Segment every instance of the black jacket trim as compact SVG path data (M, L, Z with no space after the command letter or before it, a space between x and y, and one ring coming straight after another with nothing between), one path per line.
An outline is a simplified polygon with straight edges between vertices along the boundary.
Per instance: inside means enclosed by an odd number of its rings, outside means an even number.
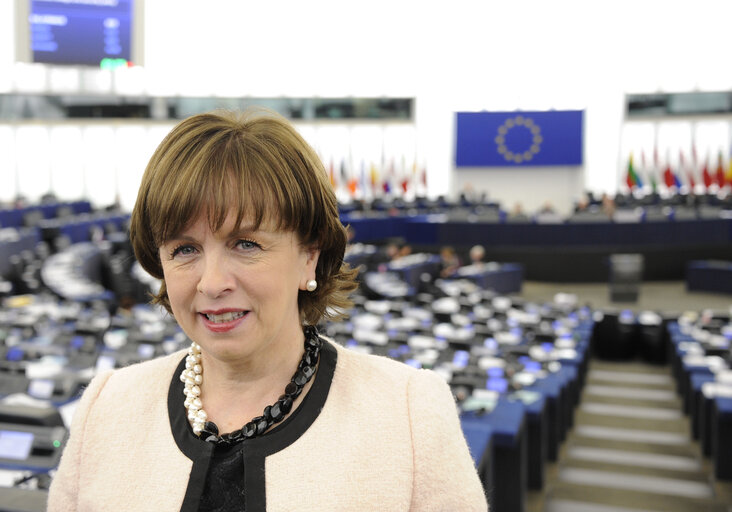
M317 418L324 406L330 389L337 362L337 351L328 341L324 340L317 372L312 386L300 405L289 417L262 436L244 441L243 450L245 473L246 503L244 509L249 512L266 511L265 461L266 457L284 449L298 440L308 429ZM183 404L184 396L183 392L184 386L179 377L185 365L185 356L174 372L168 395L168 410L172 434L178 447L193 463L181 512L197 511L213 451L214 445L204 441L195 436L188 422L185 408Z

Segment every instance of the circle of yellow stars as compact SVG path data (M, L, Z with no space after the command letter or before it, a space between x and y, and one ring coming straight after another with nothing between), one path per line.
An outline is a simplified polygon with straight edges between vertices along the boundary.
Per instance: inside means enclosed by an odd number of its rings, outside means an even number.
M532 119L520 115L507 119L498 129L498 134L494 139L497 146L497 151L503 156L506 161L520 163L529 161L540 151L540 147L543 140L540 127L536 125ZM532 133L532 144L528 150L521 152L514 152L508 149L505 143L506 136L510 130L521 125Z

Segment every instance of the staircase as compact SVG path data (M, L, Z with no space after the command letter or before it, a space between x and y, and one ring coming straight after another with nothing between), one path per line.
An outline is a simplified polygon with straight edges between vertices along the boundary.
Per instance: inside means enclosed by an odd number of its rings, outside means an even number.
M529 511L537 512L732 512L732 484L714 482L709 461L701 457L698 444L692 440L688 418L683 414L681 400L676 391L669 367L655 366L637 362L609 362L592 360L581 401L575 413L575 424L562 447L558 463L549 465L544 497L529 496Z

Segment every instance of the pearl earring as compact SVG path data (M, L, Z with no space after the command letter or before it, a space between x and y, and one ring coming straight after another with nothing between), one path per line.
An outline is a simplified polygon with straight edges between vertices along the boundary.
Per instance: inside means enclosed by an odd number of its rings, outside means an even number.
M308 282L307 280L306 287L307 291L312 292L316 290L317 286L317 281L315 280L309 280Z

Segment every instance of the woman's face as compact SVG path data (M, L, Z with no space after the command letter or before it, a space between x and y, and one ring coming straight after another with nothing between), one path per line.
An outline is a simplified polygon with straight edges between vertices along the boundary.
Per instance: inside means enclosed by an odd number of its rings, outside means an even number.
M289 343L301 336L301 328L297 297L299 290L305 290L307 281L314 278L319 251L303 249L295 233L270 230L264 223L257 232L252 230L245 219L241 226L234 226L236 212L230 212L220 231L212 232L206 217L197 218L181 233L167 242L159 249L169 301L176 320L187 335L201 346L203 351L222 361L251 360L272 350L287 349Z

